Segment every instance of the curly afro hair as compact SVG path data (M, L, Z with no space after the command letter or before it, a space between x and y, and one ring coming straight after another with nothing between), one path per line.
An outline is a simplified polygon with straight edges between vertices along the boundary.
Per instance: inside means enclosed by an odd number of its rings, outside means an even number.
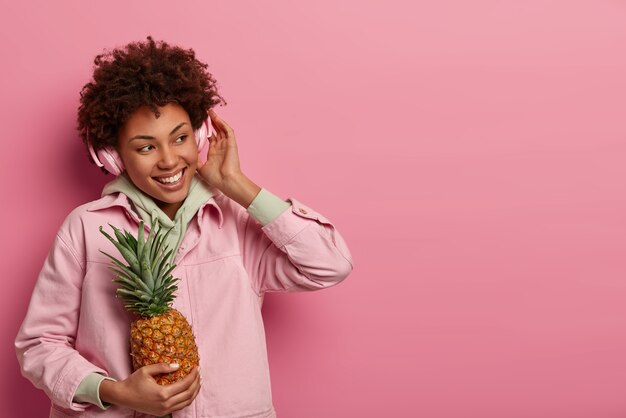
M193 50L170 45L163 41L156 42L149 35L146 42L132 42L123 47L107 51L95 57L94 64L93 79L84 86L80 93L80 103L77 120L79 133L86 146L90 142L96 151L104 147L117 147L119 130L135 110L143 106L149 106L156 116L159 117L158 107L174 102L182 106L189 115L193 129L198 129L208 116L208 109L227 102L217 93L216 81L207 70L208 65L197 60Z

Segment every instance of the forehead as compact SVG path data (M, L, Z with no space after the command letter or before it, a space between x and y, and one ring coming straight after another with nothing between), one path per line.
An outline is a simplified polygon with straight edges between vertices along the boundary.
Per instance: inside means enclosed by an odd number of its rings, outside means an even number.
M159 117L147 106L143 106L134 111L120 129L120 134L121 138L129 138L136 135L151 135L168 134L172 128L184 122L190 123L189 116L182 106L174 103L170 103L158 108L159 113Z

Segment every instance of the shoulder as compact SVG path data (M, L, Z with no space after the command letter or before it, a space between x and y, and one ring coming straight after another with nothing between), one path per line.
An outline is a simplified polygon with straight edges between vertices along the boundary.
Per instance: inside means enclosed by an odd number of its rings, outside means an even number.
M60 228L58 233L62 238L76 243L84 240L86 235L98 231L100 225L105 225L108 223L115 223L121 220L127 221L126 211L130 208L128 200L125 195L120 193L105 196L99 199L88 202L81 205L72 210L65 218Z
M129 206L127 197L120 193L119 193L104 196L100 198L83 204L75 208L68 214L63 223L64 226L70 226L93 217L101 217L100 212L110 214L111 210L123 209L125 206Z

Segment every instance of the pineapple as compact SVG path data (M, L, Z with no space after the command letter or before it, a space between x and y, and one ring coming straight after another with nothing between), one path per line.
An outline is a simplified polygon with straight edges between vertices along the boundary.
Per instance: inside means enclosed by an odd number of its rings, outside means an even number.
M134 313L137 317L130 325L130 339L133 370L147 365L159 363L178 363L180 367L175 372L157 375L156 382L161 385L166 385L180 380L199 364L198 350L191 327L182 314L171 307L179 279L173 277L171 273L176 266L171 261L173 250L168 250L165 240L169 232L163 233L157 222L153 223L147 237L144 237L144 222L139 223L139 230L137 238L126 231L121 231L112 225L116 239L107 234L101 225L99 230L114 244L129 265L104 252L100 251L112 260L112 270L117 274L113 281L120 285L115 295L122 300L126 309Z

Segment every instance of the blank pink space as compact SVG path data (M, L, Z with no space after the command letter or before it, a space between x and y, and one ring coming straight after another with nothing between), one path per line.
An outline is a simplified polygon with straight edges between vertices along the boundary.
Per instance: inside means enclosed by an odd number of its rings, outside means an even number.
M332 219L346 239L355 259L355 270L343 284L323 292L267 295L264 308L275 406L281 418L345 417L616 418L626 415L626 197L624 191L626 144L626 4L614 0L522 1L505 0L253 2L145 1L121 2L39 1L5 3L0 13L0 109L2 133L2 269L3 279L0 416L45 417L49 400L20 375L12 343L25 312L32 287L59 224L74 206L97 197L107 178L88 163L74 128L80 87L89 79L92 60L103 49L152 36L193 48L215 76L229 105L217 110L236 130L243 170L251 179L283 198L293 196Z

